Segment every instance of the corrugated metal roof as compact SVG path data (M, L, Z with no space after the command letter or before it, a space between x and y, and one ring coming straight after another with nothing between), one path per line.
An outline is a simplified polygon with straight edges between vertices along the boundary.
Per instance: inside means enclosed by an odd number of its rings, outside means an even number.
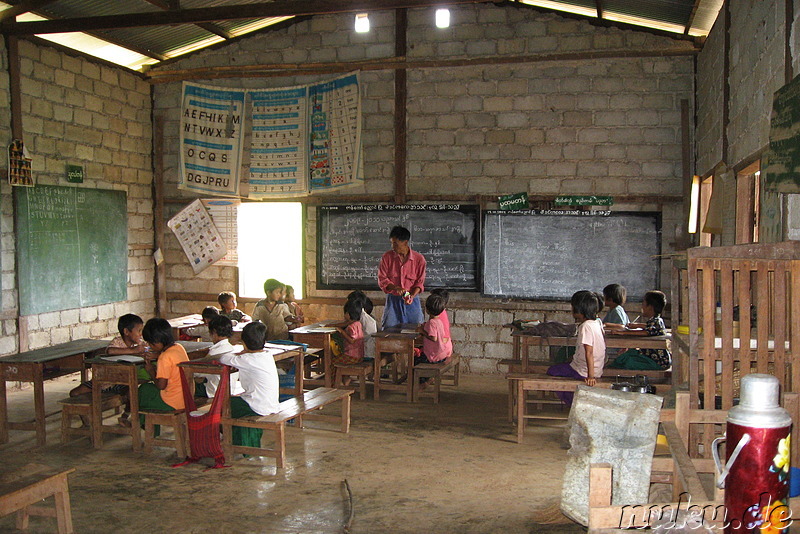
M724 0L508 0L510 4L516 2L550 10L576 13L589 19L595 18L599 5L604 18L621 23L671 31L677 36L684 33L694 36L705 36L710 30ZM259 21L276 22L283 19L249 19L224 20L213 22L94 30L91 34L132 50L159 59L167 58L222 41L218 34L229 36L260 29ZM270 3L263 0L143 0L55 0L37 9L35 14L50 20L127 15L137 15L157 13L171 14L165 7L179 4L181 10ZM0 6L21 4L24 0L0 0ZM130 68L139 68L145 61L131 62L128 58ZM685 28L691 22L692 28Z

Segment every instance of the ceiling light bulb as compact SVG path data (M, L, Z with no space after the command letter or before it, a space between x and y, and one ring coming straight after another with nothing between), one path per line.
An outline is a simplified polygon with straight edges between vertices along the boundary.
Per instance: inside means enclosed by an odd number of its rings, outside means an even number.
M355 21L355 31L358 33L365 33L369 32L370 28L369 18L367 13L360 13L356 14Z
M450 13L449 9L445 8L441 8L436 10L435 15L435 23L438 28L448 28L450 25Z

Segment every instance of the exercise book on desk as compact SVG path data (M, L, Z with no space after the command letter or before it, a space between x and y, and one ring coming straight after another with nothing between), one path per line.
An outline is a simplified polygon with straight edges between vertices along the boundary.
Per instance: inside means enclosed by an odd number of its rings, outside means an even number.
M144 358L140 356L132 355L125 355L121 355L103 356L102 359L107 361L116 362L125 362L138 364L144 362Z

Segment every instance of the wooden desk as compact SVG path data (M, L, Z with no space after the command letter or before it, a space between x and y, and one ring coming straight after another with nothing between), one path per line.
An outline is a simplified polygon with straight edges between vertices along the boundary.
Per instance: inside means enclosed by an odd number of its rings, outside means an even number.
M209 349L214 343L199 341L201 342L189 341L177 341L177 343L184 347L190 360L196 360L205 357L208 353Z
M415 342L419 335L416 331L419 325L415 324L404 324L382 330L372 335L375 339L374 397L378 401L381 389L399 391L405 391L408 403L413 401L413 383L414 349ZM405 358L407 363L407 374L405 382L400 384L390 383L381 383L380 376L381 353L392 353L398 358ZM407 331L414 330L414 333L403 333Z
M276 362L292 358L295 366L295 384L294 388L290 390L282 388L280 392L297 396L302 396L304 388L304 378L303 376L305 351L287 346L267 343L265 346L265 350L272 355ZM187 382L191 383L194 373L209 374L219 374L222 366L212 362L215 360L203 358L177 364L185 371L187 378Z
M108 346L109 340L77 339L66 343L7 356L0 357L0 429L0 443L8 442L8 429L35 431L38 447L46 444L44 392L43 382L80 371L82 380L86 379L84 360L87 355L104 348ZM8 420L6 381L33 382L35 417L34 422L12 422Z
M173 335L176 340L179 339L181 331L191 327L200 326L204 324L201 314L193 314L189 315L170 319L168 321L173 330Z
M547 337L528 334L523 331L516 330L511 333L513 340L513 359L518 360L521 367L519 371L523 373L536 372L541 372L541 369L534 369L534 364L530 363L529 347L533 346L544 347L557 346L576 347L577 337ZM652 349L663 349L670 350L672 335L668 334L664 336L640 336L610 335L606 334L605 339L606 349L635 349L639 348ZM550 366L549 361L545 365Z
M93 381L92 398L91 427L92 431L91 440L94 447L98 448L102 447L103 440L102 433L106 432L131 435L133 450L138 452L141 448L141 434L139 420L139 410L137 365L143 365L144 359L140 357L141 362L124 361L123 356L114 356L98 357L87 360L91 365ZM129 389L128 393L130 408L130 416L131 428L121 426L104 426L102 422L102 388L116 384L126 385Z
M331 339L331 335L336 332L335 328L325 326L329 324L341 321L328 320L321 322L303 326L293 329L289 331L293 341L306 344L310 347L317 348L322 350L323 365L323 375L322 379L315 379L305 380L308 385L321 385L328 388L332 388L333 380L332 355L330 345Z

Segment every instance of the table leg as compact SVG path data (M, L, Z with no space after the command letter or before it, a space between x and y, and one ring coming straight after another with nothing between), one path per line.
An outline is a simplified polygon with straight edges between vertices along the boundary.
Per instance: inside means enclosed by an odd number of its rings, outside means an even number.
M414 346L412 339L407 351L407 366L406 379L407 381L406 386L407 402L413 402L413 388L415 379L413 370L414 366Z
M303 395L304 387L304 364L305 354L301 349L294 358L295 362L295 396L301 397Z
M139 419L139 409L138 386L137 374L135 367L131 367L131 374L129 386L129 391L130 413L132 444L134 452L141 450L141 431ZM191 382L189 382L190 388L193 383L193 377Z
M374 399L379 401L380 395L381 366L382 355L379 350L379 346L377 342L376 343L375 355L374 360L373 381L373 385Z
M331 340L329 333L324 336L323 358L324 376L324 384L327 389L333 387L333 373L332 356L330 344Z
M517 380L516 394L517 414L517 443L523 443L523 437L525 421L525 404L523 384L523 380Z
M33 383L34 393L35 417L35 429L37 442L37 446L46 446L46 440L45 414L44 395L44 388L43 365L37 365L34 371L34 379Z
M7 408L6 385L5 377L0 377L0 444L8 442L8 413Z
M66 473L62 473L59 483L60 488L54 495L58 528L59 534L71 534L74 532L73 528L67 478Z
M94 448L101 448L103 443L102 430L102 386L103 385L94 380L91 394L92 398L91 427L92 437L92 444ZM138 421L131 420L131 424L138 424Z

